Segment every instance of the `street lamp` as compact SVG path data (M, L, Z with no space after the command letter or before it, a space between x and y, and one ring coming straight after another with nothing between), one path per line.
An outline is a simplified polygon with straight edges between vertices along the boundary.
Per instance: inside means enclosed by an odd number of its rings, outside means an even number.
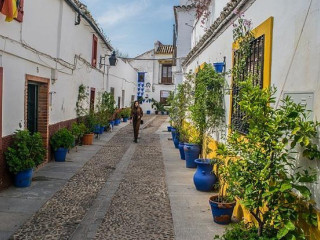
M109 59L110 66L116 66L116 64L118 60L117 60L115 51L113 51L113 52Z

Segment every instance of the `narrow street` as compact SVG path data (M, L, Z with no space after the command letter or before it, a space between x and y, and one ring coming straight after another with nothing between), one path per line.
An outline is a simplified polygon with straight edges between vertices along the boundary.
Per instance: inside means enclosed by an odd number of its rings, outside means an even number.
M64 166L54 162L50 163L35 174L33 185L28 189L21 189L11 188L0 193L0 217L9 221L0 223L0 239L132 239L212 239L214 235L222 232L224 228L216 226L212 221L208 201L209 193L196 193L192 181L193 169L186 169L171 141L167 141L171 134L165 131L167 124L168 116L149 116L144 118L146 123L142 126L139 144L133 143L132 128L130 124L123 123L112 132L103 134L92 146L82 146L72 150ZM179 181L175 175L183 181Z

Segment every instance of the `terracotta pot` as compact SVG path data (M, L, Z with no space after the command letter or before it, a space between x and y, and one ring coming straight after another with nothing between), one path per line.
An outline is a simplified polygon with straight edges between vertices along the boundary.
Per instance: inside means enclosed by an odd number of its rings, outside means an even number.
M82 144L85 145L91 145L93 144L94 134L95 133L91 133L89 134L85 134L82 139Z

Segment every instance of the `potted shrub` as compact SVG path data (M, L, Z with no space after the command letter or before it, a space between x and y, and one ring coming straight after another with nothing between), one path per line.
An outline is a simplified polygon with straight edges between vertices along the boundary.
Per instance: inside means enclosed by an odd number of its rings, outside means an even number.
M95 126L97 123L94 113L93 115L92 113L87 116L86 116L84 120L85 120L86 130L82 138L82 144L85 145L91 145L93 144L94 134L94 132L93 134Z
M55 161L60 162L64 162L66 158L67 153L69 149L72 145L74 140L74 136L72 134L68 129L64 128L62 128L52 135L50 142L52 148L54 152L54 155Z
M40 133L35 133L31 135L28 130L18 130L15 135L13 144L11 145L5 153L6 161L10 171L15 175L14 184L17 187L26 187L30 186L32 178L33 169L41 164L44 160L46 155L46 151Z
M71 127L71 132L74 137L75 141L76 144L80 144L81 143L81 139L86 131L86 127L84 123L73 123Z
M155 110L155 114L158 114L160 112L164 112L165 110L163 104L159 102L154 99L150 100L152 101L152 103L151 107Z
M190 107L193 123L199 133L200 141L200 146L203 150L202 154L202 158L195 160L198 168L194 176L194 183L197 189L201 191L211 191L216 180L216 176L212 171L212 166L210 160L207 159L207 156L210 151L208 144L209 142L208 137L215 132L215 136L219 139L219 129L223 124L225 116L225 111L223 103L224 97L224 90L225 80L223 75L216 72L211 64L204 64L203 68L199 70L195 78L195 97L194 104ZM198 174L204 171L204 174Z
M121 115L123 119L123 122L127 122L130 117L131 113L131 109L129 108L124 108L123 110L122 108Z

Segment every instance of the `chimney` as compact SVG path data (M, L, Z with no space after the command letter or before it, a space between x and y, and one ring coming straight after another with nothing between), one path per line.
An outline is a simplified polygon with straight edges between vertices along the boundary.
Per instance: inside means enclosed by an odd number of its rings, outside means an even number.
M161 44L161 42L160 41L156 41L154 44L154 50L156 53L158 49Z

